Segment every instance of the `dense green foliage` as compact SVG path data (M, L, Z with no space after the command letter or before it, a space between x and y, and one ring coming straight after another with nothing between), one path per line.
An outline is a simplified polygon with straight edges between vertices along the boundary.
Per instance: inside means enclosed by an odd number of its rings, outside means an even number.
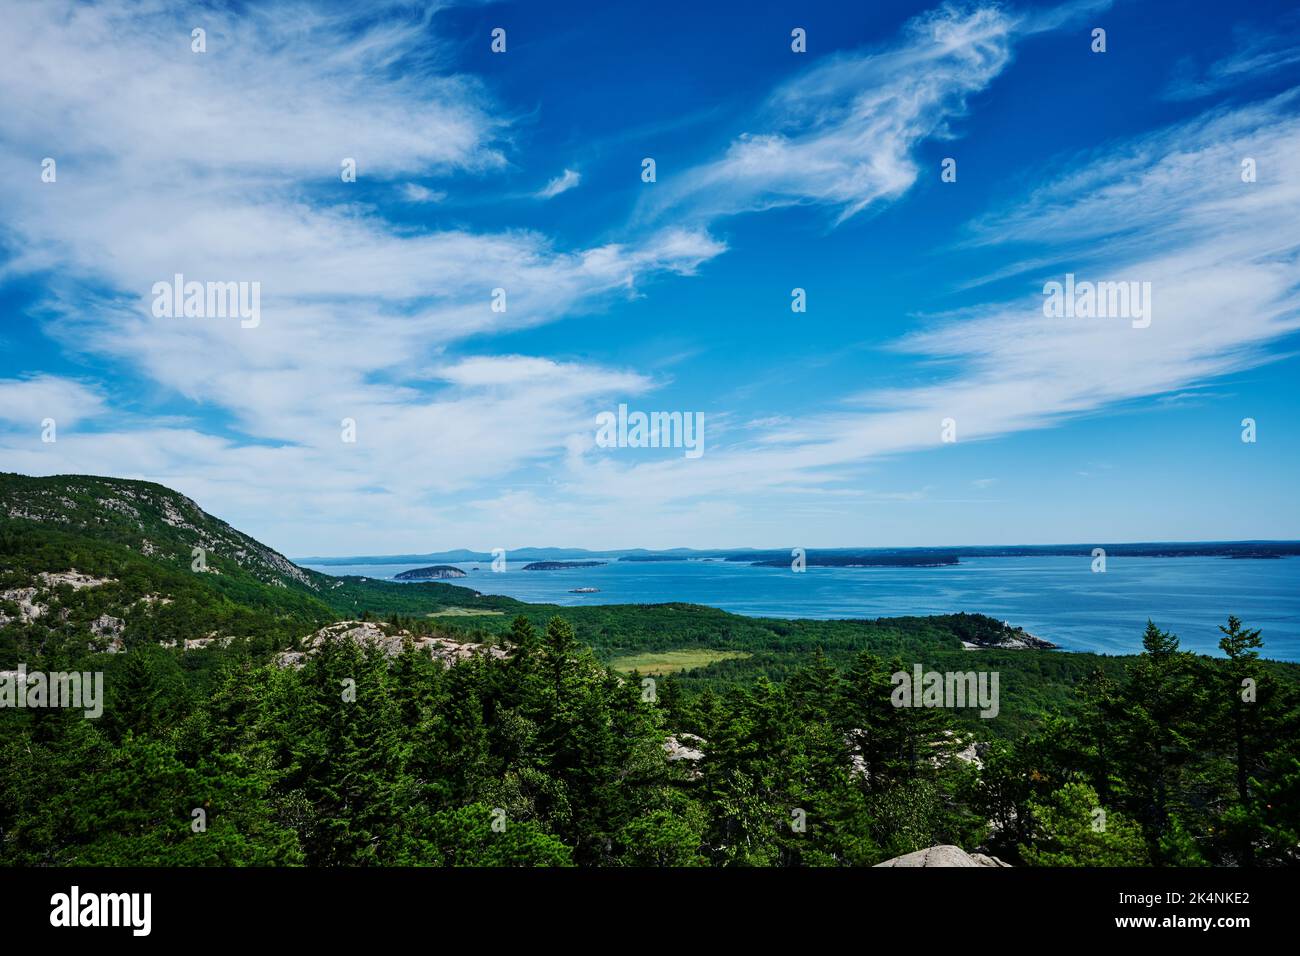
M448 585L342 580L303 571L156 485L81 478L24 479L3 476L0 499L0 669L103 671L107 701L98 720L74 710L0 708L0 865L864 865L944 842L1028 865L1294 865L1300 843L1300 668L1260 659L1261 636L1232 618L1223 629L1222 659L1182 652L1175 637L1149 625L1142 655L1118 658L1028 650L963 650L961 641L995 640L1001 623L976 615L858 621L757 620L686 604L541 608ZM295 670L273 660L327 622L382 616L389 632L489 640L509 647L506 658L479 655L449 667L409 644L396 656L345 640L325 641ZM927 671L997 670L1002 706L993 720L964 709L894 706L892 675L920 663ZM692 649L734 650L749 654L649 683L604 666L617 654ZM106 615L121 622L119 654L91 635ZM97 579L92 587L47 582L42 573L73 571ZM445 607L507 611L497 617L429 618ZM703 751L703 759L666 759L682 745ZM42 606L35 618L19 605L23 588ZM192 570L194 546L205 548L207 570ZM185 640L228 637L187 651Z
M0 711L0 864L866 865L942 842L987 849L1016 862L1051 865L1291 863L1300 834L1300 806L1294 801L1300 754L1296 695L1260 671L1238 750L1231 713L1240 690L1233 662L1185 654L1159 630L1118 683L1098 674L1076 718L1050 718L1022 740L988 744L982 770L954 755L967 742L945 709L893 706L891 674L907 665L864 652L843 672L819 654L781 685L767 680L685 698L671 679L655 694L601 666L560 617L540 632L521 617L512 624L509 658L476 657L448 668L411 647L395 658L345 640L328 642L298 670L258 662L245 644L189 654L144 646L107 659L109 700L98 721L67 710ZM664 744L669 732L702 737L703 761L666 761ZM181 665L194 657L213 658L203 682ZM1244 796L1236 789L1240 760L1247 780Z

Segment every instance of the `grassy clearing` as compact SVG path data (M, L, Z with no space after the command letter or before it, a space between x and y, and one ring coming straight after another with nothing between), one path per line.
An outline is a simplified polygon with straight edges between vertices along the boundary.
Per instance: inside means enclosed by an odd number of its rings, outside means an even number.
M500 610L467 608L457 607L449 607L435 612L429 612L426 616L431 618L440 617L496 616L502 615L506 612Z
M636 671L646 675L661 675L698 668L722 660L749 658L750 654L745 652L708 649L681 649L649 652L618 657L609 662L611 667L622 672Z

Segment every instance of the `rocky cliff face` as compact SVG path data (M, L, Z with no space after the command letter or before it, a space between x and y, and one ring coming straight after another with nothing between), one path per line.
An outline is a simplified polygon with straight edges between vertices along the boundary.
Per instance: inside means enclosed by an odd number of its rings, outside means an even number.
M438 583L412 585L330 577L298 566L279 553L207 513L186 496L151 482L73 475L34 477L0 473L0 650L10 661L54 650L128 652L143 641L194 652L244 639L256 641L258 653L290 647L286 661L298 661L332 635L380 645L395 655L405 639L447 664L478 653L502 655L503 650L436 637L413 637L356 619L366 611L422 616L451 602L459 606L478 597L476 592Z
M299 567L281 554L209 514L183 494L151 482L78 475L40 477L0 474L0 518L17 528L32 524L124 545L140 555L187 567L194 561L194 548L202 548L208 565L218 558L228 559L261 583L318 591L324 577Z

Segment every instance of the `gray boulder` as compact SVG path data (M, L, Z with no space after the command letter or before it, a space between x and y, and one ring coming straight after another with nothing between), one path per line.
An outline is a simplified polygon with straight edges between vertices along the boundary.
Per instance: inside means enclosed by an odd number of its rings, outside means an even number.
M939 845L887 860L875 866L879 867L1007 867L1010 865L994 857L982 854L968 854L959 847L952 845Z

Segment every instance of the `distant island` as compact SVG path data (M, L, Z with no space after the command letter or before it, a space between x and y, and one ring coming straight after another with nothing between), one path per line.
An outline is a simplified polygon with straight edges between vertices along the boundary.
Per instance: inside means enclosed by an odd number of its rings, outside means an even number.
M1224 656L1187 652L1136 605L1123 608L1131 636L1064 653L1031 631L1087 641L1040 602L1015 624L978 612L843 619L756 617L683 601L631 604L591 599L537 605L455 584L474 561L417 560L383 576L328 575L298 565L174 491L145 481L79 476L0 476L0 690L16 696L23 660L105 675L107 687L146 689L149 707L112 706L97 720L45 719L0 705L0 792L4 793L0 866L192 866L206 863L299 866L634 866L899 865L897 852L930 854L948 838L1019 865L1066 866L1294 866L1298 825L1294 803L1300 664L1267 658L1263 635L1231 615L1217 638L1213 611L1188 626ZM178 809L172 781L218 791L232 838L206 847L175 843ZM502 834L491 835L492 806L522 779L570 799L541 802ZM1246 764L1231 731L1243 675L1269 683L1252 707ZM62 809L99 786L107 817L79 816L69 833ZM857 548L811 552L812 562L900 556ZM365 706L348 705L337 690L363 665ZM671 674L672 680L648 714L637 683ZM816 825L791 840L784 808L805 806ZM552 555L534 567L587 567L604 562L591 555ZM976 563L957 547L920 549L900 555ZM416 814L392 812L418 778L426 802ZM1238 542L1222 556L1282 553L1282 546ZM720 578L751 578L757 593L789 570L772 575L737 570ZM209 573L192 573L192 542L205 541ZM227 670L255 691L231 706ZM788 549L729 553L788 563ZM1095 582L1086 560L1072 567L1075 582ZM1235 568L1235 579L1286 570L1274 568ZM1172 821L1151 812L1161 786ZM1106 806L1106 843L1089 824ZM1262 617L1292 610L1282 603L1259 608ZM1251 771L1243 802L1237 768Z
M1067 544L1031 545L963 545L924 547L844 547L808 549L810 556L894 557L945 556L967 559L1001 557L1089 556L1094 548L1101 547L1109 557L1184 557L1263 558L1300 556L1300 541L1253 540L1213 542L1136 542L1120 543L1101 541ZM676 548L660 552L635 549L596 551L575 548L525 547L510 550L511 562L551 562L580 560L617 561L636 563L714 560L753 563L777 560L788 562L790 549L721 548L717 549ZM491 554L463 549L417 555L306 557L294 559L300 564L324 567L379 564L487 563L493 559Z
M590 593L599 593L600 589L595 587L580 587L571 589L569 593L577 593L581 594Z
M917 568L951 566L959 563L958 556L950 554L908 554L886 555L808 554L805 558L805 565L811 567L840 567L849 568L872 567L913 567ZM747 561L754 566L769 567L789 567L793 559L788 554L781 557L756 560L740 557L728 557L728 561Z
M523 570L528 571L561 570L575 568L584 568L602 566L608 563L604 561L538 561L524 566Z
M395 575L394 580L405 581L414 581L461 578L468 576L465 571L450 565L437 565L409 570Z

